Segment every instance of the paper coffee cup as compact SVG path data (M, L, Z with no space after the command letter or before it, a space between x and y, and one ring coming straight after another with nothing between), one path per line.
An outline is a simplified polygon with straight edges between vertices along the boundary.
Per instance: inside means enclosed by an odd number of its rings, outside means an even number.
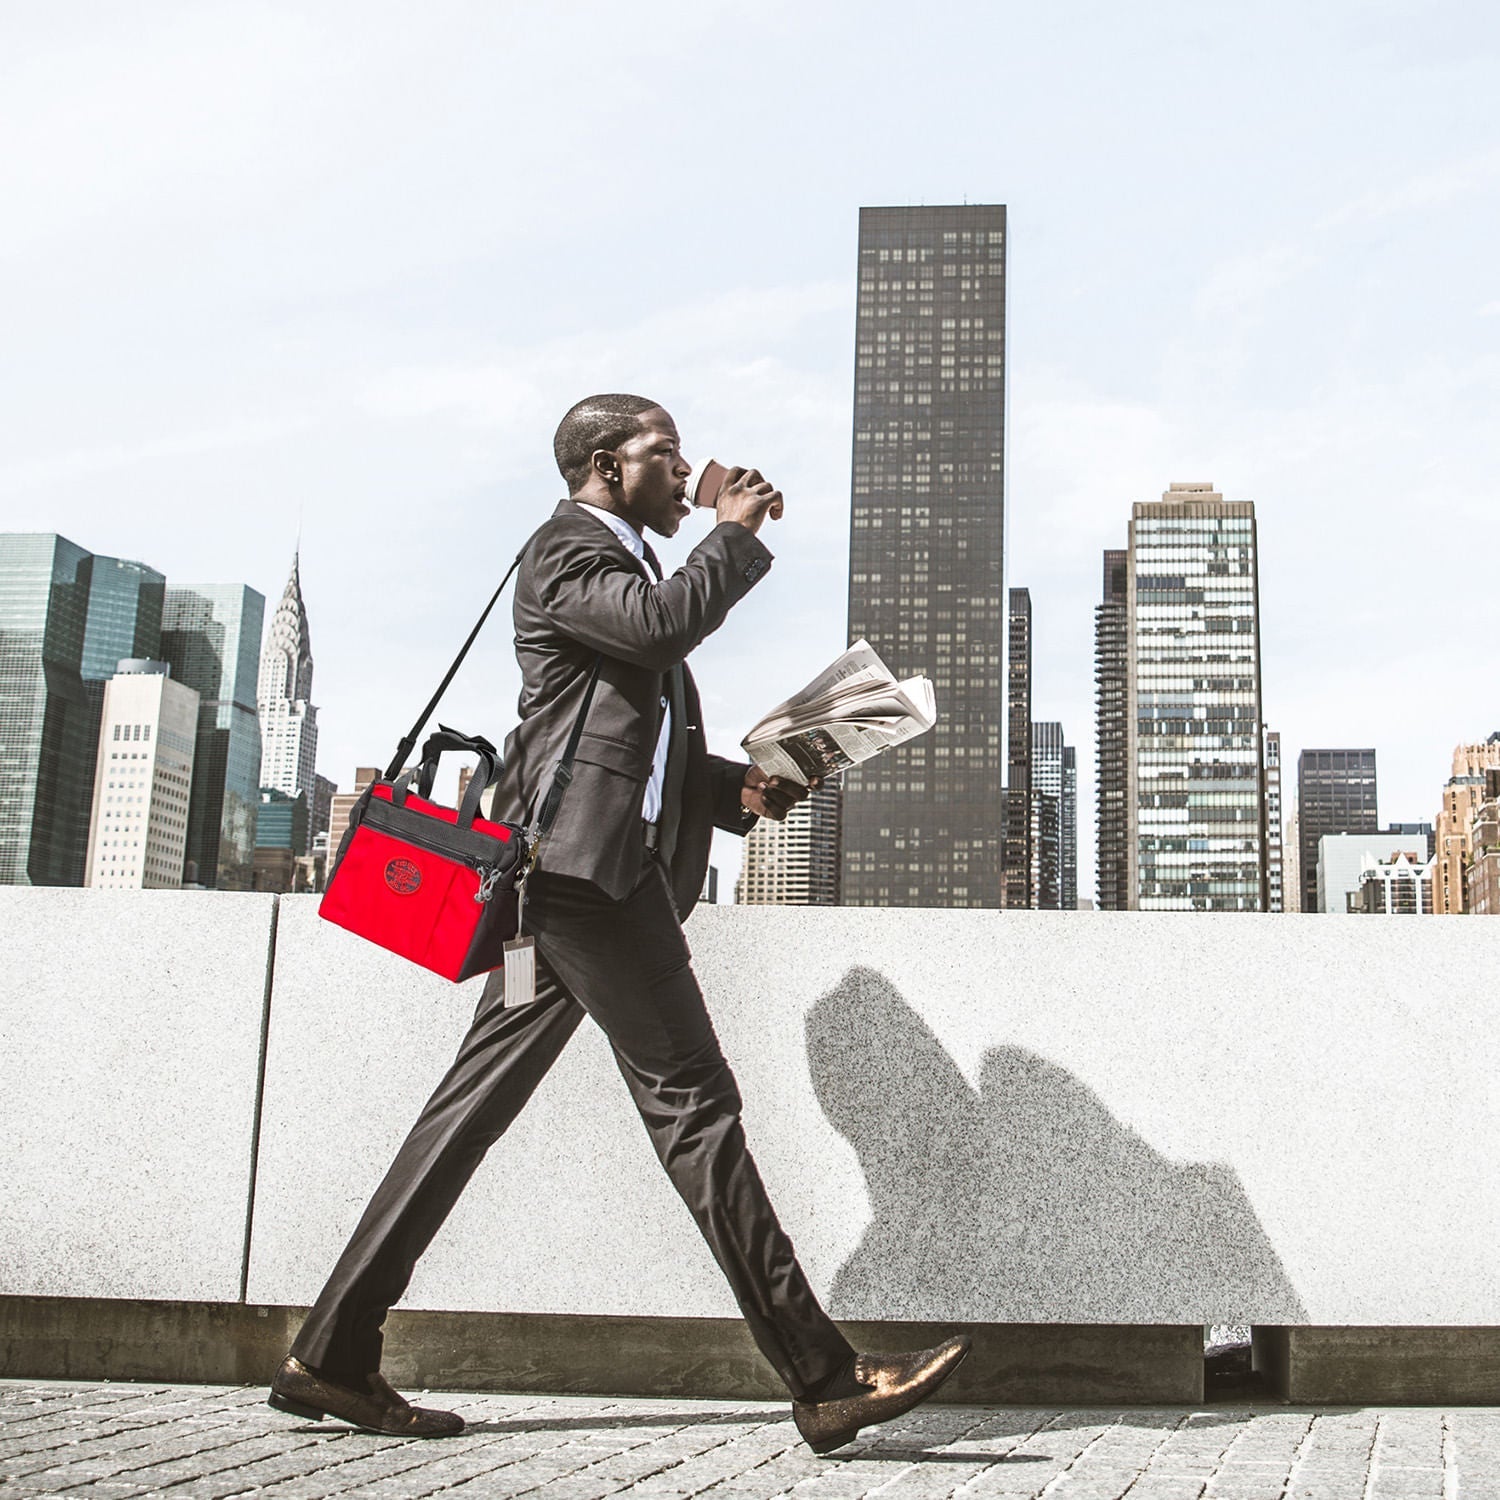
M690 505L714 508L728 473L728 468L714 459L710 458L694 468L687 485L687 500Z

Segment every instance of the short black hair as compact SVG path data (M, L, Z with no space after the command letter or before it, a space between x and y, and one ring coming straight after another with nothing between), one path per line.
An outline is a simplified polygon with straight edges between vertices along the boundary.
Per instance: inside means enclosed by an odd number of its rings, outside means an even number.
M640 415L659 408L659 402L631 394L612 393L592 395L575 404L562 419L554 436L554 453L558 466L571 494L583 486L589 475L592 455L597 450L613 450L640 430Z

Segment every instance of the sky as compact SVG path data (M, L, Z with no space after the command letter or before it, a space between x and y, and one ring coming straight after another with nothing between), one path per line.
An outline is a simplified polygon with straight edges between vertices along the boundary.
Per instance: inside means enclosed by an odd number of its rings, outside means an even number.
M315 659L321 771L348 787L356 766L386 761L514 554L562 494L549 443L561 412L591 390L639 391L675 414L689 455L759 465L787 494L786 517L765 532L777 564L692 660L720 752L845 645L856 226L860 205L999 201L1009 206L1007 582L1033 593L1036 719L1060 719L1079 753L1079 891L1093 891L1093 623L1103 548L1124 546L1130 505L1192 480L1257 505L1265 715L1291 765L1304 746L1376 746L1383 821L1433 818L1454 745L1500 730L1494 533L1500 484L1500 9L1480 3L1054 4L550 4L65 3L0 11L0 530L58 531L92 551L147 561L175 584L246 581L276 603L298 542ZM498 740L513 724L518 681L504 618L482 638L440 712L444 721ZM661 554L680 562L704 523L694 517ZM715 854L730 887L739 855L725 835Z

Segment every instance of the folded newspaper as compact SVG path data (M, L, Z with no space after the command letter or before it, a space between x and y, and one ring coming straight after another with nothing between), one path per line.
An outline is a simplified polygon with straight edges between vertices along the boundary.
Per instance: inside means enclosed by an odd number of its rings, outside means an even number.
M798 693L768 713L741 742L749 757L769 776L779 776L804 784L839 772L930 730L937 718L932 682L922 675L898 682L866 640L860 639Z

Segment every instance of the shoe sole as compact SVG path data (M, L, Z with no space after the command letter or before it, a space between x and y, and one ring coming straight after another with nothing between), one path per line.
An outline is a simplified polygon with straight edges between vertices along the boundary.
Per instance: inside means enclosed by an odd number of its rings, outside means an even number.
M865 1425L873 1426L897 1419L933 1397L967 1358L972 1348L965 1348L931 1388L917 1401L902 1411L894 1413L877 1423L873 1422ZM851 1433L807 1444L816 1455L823 1456L854 1441L864 1428L858 1427Z
M323 1420L327 1414L320 1409L293 1400L273 1391L267 1398L267 1405L281 1412L311 1420Z
M267 1405L278 1411L304 1419L316 1421L329 1420L343 1423L360 1431L372 1433L376 1435L425 1439L446 1437L459 1435L465 1428L442 1432L392 1432L382 1428L357 1422L351 1419L328 1413L322 1409L294 1400L279 1393L273 1392L267 1396Z

